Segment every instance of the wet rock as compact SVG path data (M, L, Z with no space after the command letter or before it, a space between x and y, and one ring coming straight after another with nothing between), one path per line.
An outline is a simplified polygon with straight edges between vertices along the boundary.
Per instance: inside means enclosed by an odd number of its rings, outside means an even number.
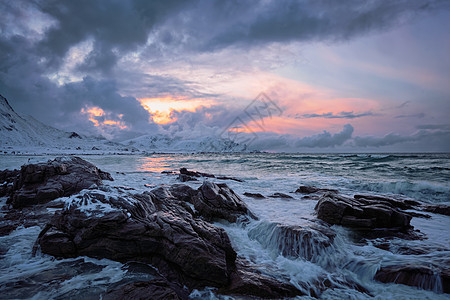
M235 222L240 218L246 219L249 217L255 219L257 219L238 195L225 184L217 184L207 181L205 181L199 189L197 194L192 197L192 203L201 216L208 220L219 219L223 219L231 222Z
M408 265L392 266L386 266L379 269L375 275L374 279L384 283L395 283L418 287L422 289L429 290L439 293L450 293L450 268L441 269L435 266L423 264L406 264Z
M267 196L273 198L278 198L293 199L293 197L287 194L282 193L278 192L274 193L274 194Z
M178 179L182 182L193 181L197 181L199 180L191 176L183 174L179 174L179 175Z
M93 185L98 185L102 183L102 180L113 180L110 174L102 171L92 164L78 157L59 157L45 163L31 164L22 166L14 181L14 186L9 193L9 197L7 203L12 205L13 208L21 208L32 205L45 203L62 196L69 196Z
M334 231L329 227L316 224L312 224L309 226L297 226L266 222L262 222L255 227L249 230L248 235L250 238L256 240L266 248L270 249L286 257L295 258L299 258L300 257L314 262L321 258L326 253L326 249L330 247L336 235Z
M319 200L315 208L318 218L331 224L336 224L351 227L364 229L383 228L388 228L398 230L405 232L411 229L410 221L412 217L407 213L401 211L397 206L406 207L402 204L395 206L391 203L396 203L396 201L386 201L387 198L377 197L364 197L353 199L329 193L322 196Z
M213 174L205 173L194 171L190 171L185 168L181 168L180 170L180 174L182 174L193 177L204 177L215 178L215 176Z
M324 189L318 188L314 186L301 186L294 192L296 193L309 194L321 192L325 192L338 193L338 191L333 189Z
M1 170L0 173L0 197L6 196L10 194L13 190L14 186L14 181L17 180L17 176L19 175L19 170Z
M151 299L160 300L167 299L171 300L188 299L188 293L181 288L172 283L171 283L166 280L161 278L157 278L149 281L143 281L135 282L120 286L108 291L102 295L102 299L107 300L111 300L144 299Z
M362 202L371 203L375 202L380 204L401 209L410 209L415 207L416 206L420 205L420 202L408 199L395 199L381 196L373 195L357 195L359 194L353 196L355 197L353 198L357 199Z
M152 264L171 281L176 281L193 288L208 286L222 287L228 285L234 266L236 255L225 231L193 216L191 211L186 203L178 199L165 187L141 194L132 194L126 193L114 195L103 190L86 190L72 197L69 205L60 213L56 214L49 227L42 231L38 242L43 253L61 257L69 257L86 256L98 258L106 258L122 262L135 261Z
M184 175L192 177L203 177L214 178L222 180L231 180L239 182L243 182L244 181L237 178L224 176L216 176L212 174L199 172L195 171L190 171L185 168L181 168L180 171L180 175Z
M423 210L428 212L450 216L450 206L448 205L441 204L439 205L423 205L422 208Z
M265 198L262 194L258 193L252 193L246 192L242 195L253 198Z
M236 295L243 295L261 298L278 299L289 298L304 295L305 294L286 281L282 282L279 280L262 274L250 266L247 262L242 259L238 259L236 264L238 269L231 275L231 282L229 286L218 291L223 294Z

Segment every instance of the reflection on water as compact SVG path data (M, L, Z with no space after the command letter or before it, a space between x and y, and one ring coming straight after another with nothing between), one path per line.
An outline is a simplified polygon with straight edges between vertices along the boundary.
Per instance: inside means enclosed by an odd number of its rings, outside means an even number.
M171 169L171 161L175 159L174 158L162 156L149 156L145 157L141 157L139 160L139 164L137 166L137 171L155 172L160 173L164 171L170 171Z

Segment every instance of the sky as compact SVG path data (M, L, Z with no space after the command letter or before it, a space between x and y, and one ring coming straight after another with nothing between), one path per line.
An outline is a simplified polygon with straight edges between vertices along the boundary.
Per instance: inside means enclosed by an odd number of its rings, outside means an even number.
M247 144L250 149L282 152L450 152L450 1L437 0L295 1L286 0L238 1L197 0L192 1L98 0L61 1L51 0L0 0L0 92L18 113L31 115L38 120L60 129L122 141L145 134L190 138L216 136Z

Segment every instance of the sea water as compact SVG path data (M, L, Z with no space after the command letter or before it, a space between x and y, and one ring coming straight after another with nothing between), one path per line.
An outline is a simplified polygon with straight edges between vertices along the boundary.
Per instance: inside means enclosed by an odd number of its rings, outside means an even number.
M310 296L298 297L309 298L316 294L325 299L364 299L372 296L378 299L449 299L448 294L442 294L442 284L437 276L429 278L422 286L430 291L398 284L384 284L373 280L375 273L382 265L419 264L437 265L450 263L450 217L431 213L429 219L413 218L411 224L426 236L425 240L411 241L396 239L389 240L392 249L399 248L426 249L425 254L406 255L379 249L370 242L355 241L350 230L337 226L332 227L337 233L332 245L323 249L309 244L303 239L280 235L276 226L308 226L315 222L314 207L317 201L305 198L300 194L292 193L301 185L313 185L321 188L338 189L343 195L368 194L384 195L418 200L432 204L450 204L450 154L295 154L247 153L243 154L162 154L119 156L105 155L91 155L82 157L111 174L115 180L108 185L133 187L139 193L159 186L179 183L177 176L161 172L166 171L176 171L183 167L193 170L238 178L243 181L207 179L217 182L226 182L247 204L260 220L244 224L215 223L226 230L237 253L265 274L289 281ZM4 294L11 298L98 298L99 294L114 284L151 278L147 273L113 261L84 258L56 261L52 257L41 254L31 256L31 249L39 232L39 227L18 228L8 236L0 238L3 257L0 261L0 299ZM53 158L44 156L1 156L0 169L17 168L26 163L34 163ZM190 297L213 299L217 297L208 289L193 292ZM354 282L370 291L370 296L343 283ZM318 282L326 280L333 283L334 289L317 289ZM266 197L277 192L289 194L293 199ZM246 192L263 194L266 198L258 199L242 196ZM285 247L297 249L298 256L286 255ZM195 188L199 188L201 181L186 183ZM62 276L65 269L72 269L71 276Z

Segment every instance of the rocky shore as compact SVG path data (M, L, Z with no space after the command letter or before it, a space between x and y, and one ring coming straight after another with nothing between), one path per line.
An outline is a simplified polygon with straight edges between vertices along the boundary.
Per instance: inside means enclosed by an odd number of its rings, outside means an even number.
M113 180L110 174L99 169L92 164L78 157L59 157L46 163L23 165L20 170L0 170L0 196L7 196L7 204L1 211L3 217L0 223L0 236L8 235L19 226L39 226L43 229L36 238L34 251L60 258L74 258L83 256L108 259L124 263L135 262L153 266L157 269L151 281L138 281L111 287L102 295L103 299L147 298L150 294L152 299L187 299L192 290L213 287L216 294L246 297L278 299L307 294L318 297L317 291L322 291L338 283L353 288L369 296L371 291L349 279L324 280L316 283L316 288L306 292L291 282L271 276L237 254L226 231L215 225L216 221L234 223L242 226L259 219L226 183L213 183L214 179L241 181L243 180L181 169L179 175L180 182L209 178L196 189L184 184L176 184L160 187L140 193L134 193L126 187L104 185L104 180ZM427 205L416 201L389 198L370 195L356 195L352 198L340 195L339 191L303 186L294 191L308 199L318 200L315 208L317 219L315 226L292 226L283 224L264 222L249 231L249 237L266 247L275 247L281 256L317 261L331 249L336 235L332 225L340 225L352 229L363 239L391 238L416 239L425 238L409 223L413 217L426 218L428 214L413 212L409 210L448 214L448 207ZM434 290L433 282L442 282L442 292L450 293L450 268L445 264L432 264L427 266L411 265L381 266L374 276L375 280L409 285ZM291 195L275 192L269 197L293 199ZM265 198L261 193L246 193L248 197Z

